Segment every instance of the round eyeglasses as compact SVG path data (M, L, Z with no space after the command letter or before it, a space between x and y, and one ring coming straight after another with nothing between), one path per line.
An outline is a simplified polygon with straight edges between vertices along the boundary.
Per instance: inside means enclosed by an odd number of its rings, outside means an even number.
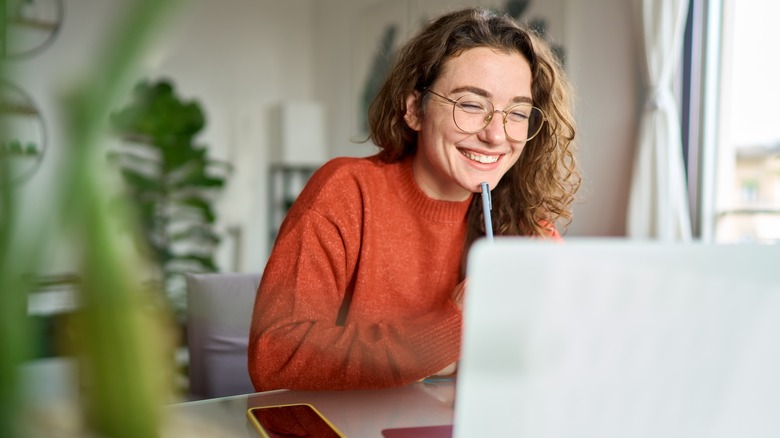
M541 109L535 107L528 103L521 103L504 110L496 110L491 101L482 96L469 93L454 100L427 89L426 91L452 104L453 108L453 119L455 124L461 131L471 134L477 133L485 129L492 120L496 112L503 114L503 125L506 136L511 140L517 142L523 142L530 141L540 132L545 120L545 116Z

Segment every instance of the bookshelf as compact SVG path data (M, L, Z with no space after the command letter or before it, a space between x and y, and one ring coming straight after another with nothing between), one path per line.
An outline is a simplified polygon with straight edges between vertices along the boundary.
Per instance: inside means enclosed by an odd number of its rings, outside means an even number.
M268 198L269 206L269 218L268 222L269 230L269 251L273 246L276 236L284 218L310 177L319 166L313 165L305 165L273 164L269 170Z

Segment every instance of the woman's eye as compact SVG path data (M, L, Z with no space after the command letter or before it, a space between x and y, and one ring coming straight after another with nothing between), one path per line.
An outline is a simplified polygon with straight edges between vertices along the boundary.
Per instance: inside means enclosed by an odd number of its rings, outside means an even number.
M509 119L513 120L514 121L523 121L528 120L529 116L529 111L521 110L523 109L512 109L508 114Z
M471 101L464 102L459 102L459 107L466 111L471 112L483 112L485 108L485 105L479 102Z

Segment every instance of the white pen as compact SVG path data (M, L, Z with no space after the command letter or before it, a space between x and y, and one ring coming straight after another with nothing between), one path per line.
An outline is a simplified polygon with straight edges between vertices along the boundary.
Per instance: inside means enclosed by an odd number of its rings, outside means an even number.
M482 196L483 212L485 227L486 238L491 242L493 241L492 219L491 216L492 203L489 185L487 182L482 182L481 185Z

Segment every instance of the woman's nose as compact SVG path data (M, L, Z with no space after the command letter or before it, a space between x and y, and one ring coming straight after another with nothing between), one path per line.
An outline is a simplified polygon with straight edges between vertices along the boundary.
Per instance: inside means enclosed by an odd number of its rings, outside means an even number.
M504 128L504 114L499 110L494 110L490 117L491 118L486 127L480 132L481 136L481 140L487 143L496 144L506 140L506 134Z

